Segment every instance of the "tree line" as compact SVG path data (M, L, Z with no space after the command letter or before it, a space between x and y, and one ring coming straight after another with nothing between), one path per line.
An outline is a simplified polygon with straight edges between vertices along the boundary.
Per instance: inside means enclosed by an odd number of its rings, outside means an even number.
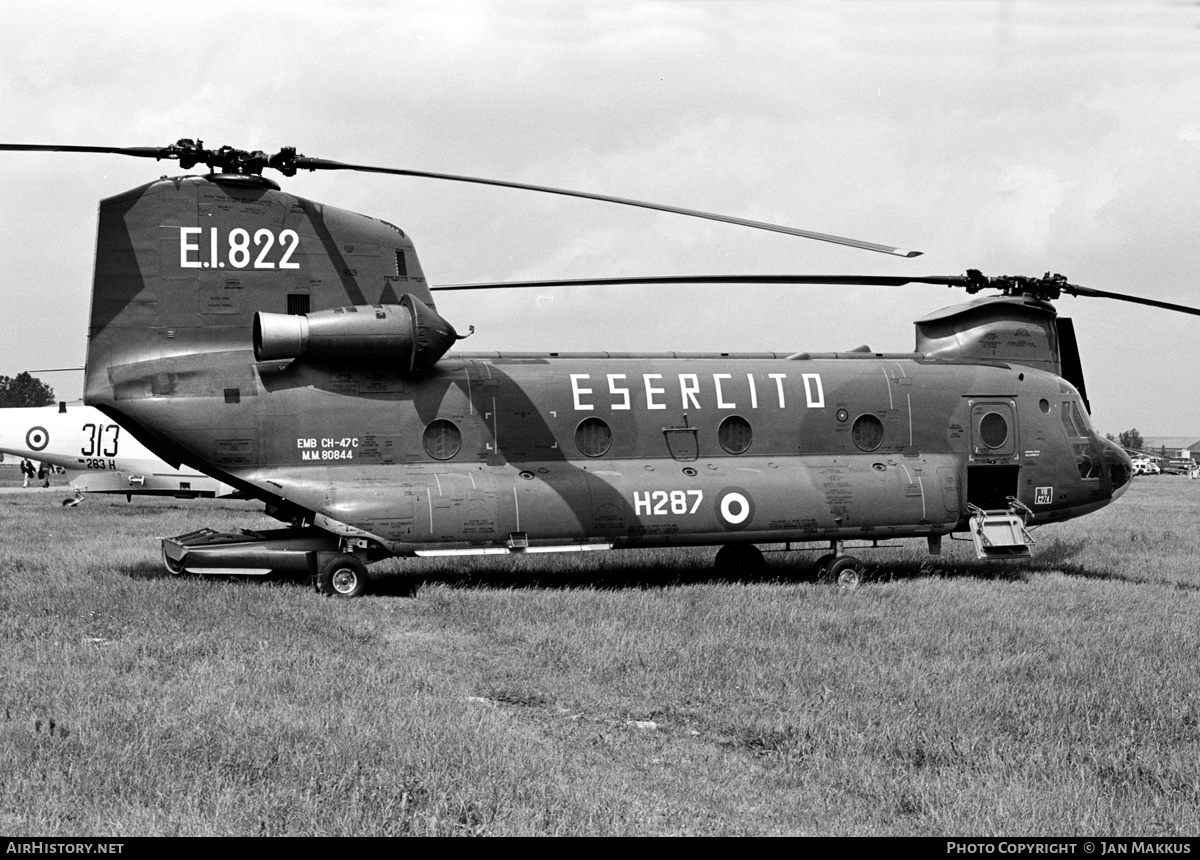
M53 389L27 372L23 372L14 377L0 375L0 408L11 407L34 407L52 405L56 402Z

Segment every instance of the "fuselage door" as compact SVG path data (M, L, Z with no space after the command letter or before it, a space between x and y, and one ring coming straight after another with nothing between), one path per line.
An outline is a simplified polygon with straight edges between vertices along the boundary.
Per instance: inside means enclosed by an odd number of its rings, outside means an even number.
M669 453L676 461L693 461L698 459L698 433L697 428L687 426L687 421L685 416L684 426L664 427L663 432Z
M1007 509L1010 499L1018 496L1020 465L1017 455L1018 445L1015 400L1000 398L971 398L970 403L970 448L967 472L967 502L984 510L993 511Z

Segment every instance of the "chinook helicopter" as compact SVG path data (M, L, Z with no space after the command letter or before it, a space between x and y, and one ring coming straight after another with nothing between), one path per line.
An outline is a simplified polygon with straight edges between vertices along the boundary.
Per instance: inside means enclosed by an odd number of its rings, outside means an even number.
M1118 299L1196 315L1200 310L1071 284L1059 274L1040 277L794 275L630 278L429 286L410 236L390 223L290 195L262 171L346 170L501 186L660 210L908 257L920 253L843 237L616 197L481 178L340 163L283 150L271 155L185 141L159 148L0 145L2 150L112 153L207 166L212 173L164 178L100 202L84 398L166 461L198 469L263 503L286 528L231 534L202 529L162 541L164 562L172 573L309 574L324 593L351 597L368 588L368 564L387 557L585 551L635 547L719 546L714 563L722 573L762 571L761 543L819 548L813 575L854 584L862 566L845 545L916 537L936 555L945 536L969 532L980 558L1028 558L1028 525L1058 522L1099 510L1124 493L1132 476L1129 456L1092 429L1074 330L1051 304L1063 294ZM918 319L914 352L764 353L751 354L483 353L451 351L462 335L436 312L436 291L582 284L687 283L938 284L992 294Z

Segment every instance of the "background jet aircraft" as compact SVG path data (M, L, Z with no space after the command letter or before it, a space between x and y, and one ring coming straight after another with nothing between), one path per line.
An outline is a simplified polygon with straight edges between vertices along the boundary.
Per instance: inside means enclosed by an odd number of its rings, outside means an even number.
M111 493L127 495L157 495L184 498L237 496L233 488L190 468L176 469L154 455L118 424L94 408L78 403L60 403L56 406L0 409L0 452L18 459L25 458L80 473L69 482L77 497L63 504L77 504L83 493Z

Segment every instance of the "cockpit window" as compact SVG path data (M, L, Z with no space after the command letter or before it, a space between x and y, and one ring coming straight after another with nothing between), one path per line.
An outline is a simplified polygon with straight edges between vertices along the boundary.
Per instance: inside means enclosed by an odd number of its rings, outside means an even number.
M1061 413L1063 423L1069 436L1080 438L1086 438L1091 436L1090 428L1083 414L1075 401L1063 401Z
M1091 440L1092 434L1084 414L1075 401L1067 400L1062 403L1062 420L1068 436L1073 438L1072 446L1080 478L1085 479L1099 479L1102 474L1102 463L1098 450L1094 449Z

